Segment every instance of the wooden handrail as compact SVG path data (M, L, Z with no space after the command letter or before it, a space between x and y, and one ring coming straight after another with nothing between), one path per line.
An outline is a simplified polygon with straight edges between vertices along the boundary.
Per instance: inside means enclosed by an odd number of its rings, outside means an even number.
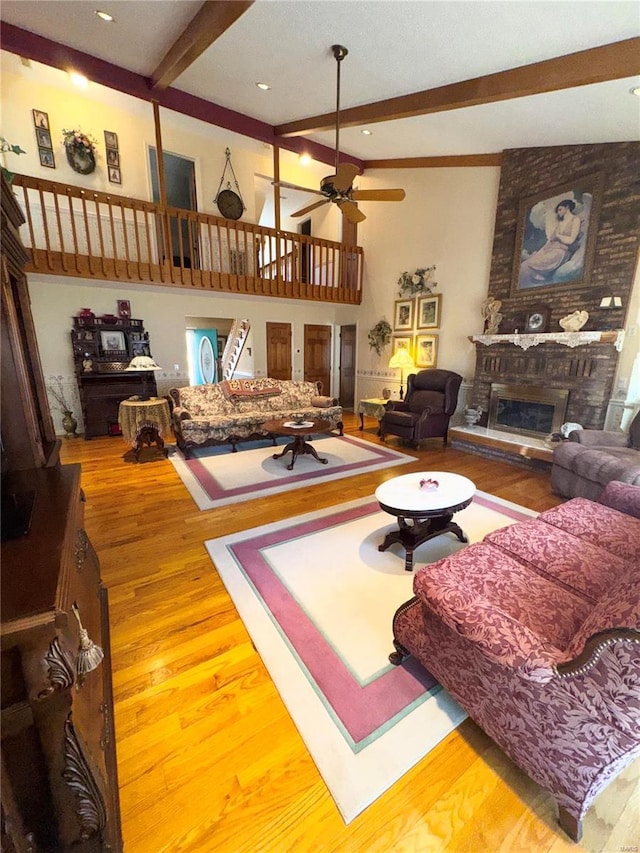
M25 216L23 239L30 254L27 272L45 272L55 275L146 283L165 286L353 304L360 304L362 296L363 252L359 247L243 222L227 220L213 215L23 175L15 175L12 187Z

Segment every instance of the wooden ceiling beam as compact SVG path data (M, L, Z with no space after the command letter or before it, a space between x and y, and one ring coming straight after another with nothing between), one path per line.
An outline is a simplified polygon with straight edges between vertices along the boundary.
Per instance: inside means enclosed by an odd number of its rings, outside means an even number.
M344 128L395 120L545 93L634 76L640 73L640 36L476 78L427 90L363 105L340 111L340 125ZM332 112L282 124L273 128L277 136L288 137L329 130L335 128L336 112Z
M364 160L364 171L371 169L424 168L446 168L500 166L502 161L502 153L434 156L391 159Z
M254 0L205 0L198 12L172 46L151 76L152 89L162 90L167 88L253 4Z

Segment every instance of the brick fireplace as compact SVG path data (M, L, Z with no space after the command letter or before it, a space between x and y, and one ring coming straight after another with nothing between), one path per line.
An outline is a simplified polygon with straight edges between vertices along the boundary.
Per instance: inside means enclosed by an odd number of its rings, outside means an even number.
M586 428L603 429L613 391L620 341L617 330L624 329L640 246L638 172L640 164L640 144L636 142L616 143L513 150L503 152L494 235L488 297L500 302L501 323L496 338L482 342L475 336L476 368L468 405L482 408L483 414L475 434L481 452L528 457L530 453L523 443L517 445L518 432L512 441L504 430L486 429L489 418L492 386L516 385L529 394L568 391L562 420L579 423ZM573 284L538 286L522 290L514 286L521 202L572 186L574 179L591 175L599 188L598 218L594 222L593 263L582 281ZM588 311L589 319L582 332L601 332L600 340L563 341L559 320L576 311ZM536 328L541 337L535 341L523 341L526 318L535 312L545 318L545 328ZM537 461L549 462L551 452L537 439L530 440L542 446L531 454ZM618 295L623 306L609 310L600 307L603 296ZM452 430L453 443L470 441L474 431L461 428L459 436ZM558 416L554 406L550 432L556 431ZM506 451L501 451L496 436L505 436Z

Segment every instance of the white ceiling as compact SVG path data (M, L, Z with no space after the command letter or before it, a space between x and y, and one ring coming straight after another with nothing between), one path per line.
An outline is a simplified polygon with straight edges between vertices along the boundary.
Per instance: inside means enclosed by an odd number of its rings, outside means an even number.
M448 84L640 35L640 3L614 0L506 0L258 0L173 83L173 87L274 125L335 110L336 64L330 49L335 42L346 46L350 52L342 64L342 109ZM510 148L633 140L640 139L640 99L629 94L631 87L640 85L640 76L494 103L371 125L372 136L363 136L358 127L341 129L341 150L364 160L490 153ZM197 0L39 0L2 0L1 20L149 77L202 4ZM308 135L312 139L333 148L333 130ZM116 17L115 24L102 23L93 12L99 7ZM271 90L263 93L255 85L259 80L271 84Z

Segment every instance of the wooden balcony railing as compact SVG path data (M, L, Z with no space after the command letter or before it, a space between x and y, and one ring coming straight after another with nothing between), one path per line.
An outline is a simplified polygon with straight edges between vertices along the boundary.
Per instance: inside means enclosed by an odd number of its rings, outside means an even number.
M12 187L27 220L20 233L32 259L27 271L57 275L152 284L184 288L355 304L362 302L362 248L238 221L232 221L202 213L163 206L149 202L16 174Z

